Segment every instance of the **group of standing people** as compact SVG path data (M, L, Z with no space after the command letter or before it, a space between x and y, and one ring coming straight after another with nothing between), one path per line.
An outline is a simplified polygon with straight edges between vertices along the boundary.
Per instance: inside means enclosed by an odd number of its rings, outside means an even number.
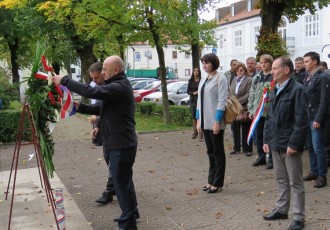
M257 114L264 90L268 90L268 95L263 113L258 115L259 119L255 129L254 138L258 155L252 166L266 165L266 154L268 154L267 168L274 168L275 176L278 185L279 197L272 212L263 218L268 221L279 219L287 219L291 199L293 204L293 220L288 229L303 229L305 222L305 196L304 181L314 180L314 188L321 188L327 185L327 160L326 150L329 144L330 116L330 75L320 68L320 55L315 52L309 52L295 60L296 68L289 57L283 56L274 60L271 55L266 54L260 55L261 72L255 70L256 59L250 56L246 61L248 67L235 59L231 61L231 70L222 76L217 70L219 66L219 58L214 54L205 54L201 60L206 75L201 78L198 89L197 107L195 117L197 121L197 129L199 133L203 132L209 161L209 167L207 183L202 189L209 193L215 193L223 189L226 161L224 146L224 133L225 127L224 116L228 95L235 95L243 108L243 112L250 114L242 120L235 120L231 125L234 142L233 154L240 152L241 140L244 154L248 156L252 155L252 143L246 143L248 130L250 129L251 121ZM310 172L303 177L302 155L305 148L309 151L310 161ZM242 128L242 139L240 134Z

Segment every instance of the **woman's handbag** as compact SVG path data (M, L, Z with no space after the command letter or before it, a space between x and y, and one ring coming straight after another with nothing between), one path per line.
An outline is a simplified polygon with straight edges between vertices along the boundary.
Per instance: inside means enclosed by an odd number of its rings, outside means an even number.
M242 112L243 108L239 101L238 101L234 95L232 95L228 98L227 103L225 108L224 119L225 124L229 124L236 120L237 116Z
M249 118L249 114L248 110L242 110L244 111L240 111L242 112L238 115L236 120L242 122L247 122L252 120Z

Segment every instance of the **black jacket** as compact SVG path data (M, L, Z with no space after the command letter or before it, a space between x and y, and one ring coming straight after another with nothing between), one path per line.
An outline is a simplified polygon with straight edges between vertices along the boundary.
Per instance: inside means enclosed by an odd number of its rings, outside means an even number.
M67 86L70 90L88 98L91 98L100 100L100 104L90 105L80 104L78 112L89 114L100 115L100 125L104 148L111 149L122 149L137 146L137 138L135 130L135 122L134 118L135 114L135 105L133 91L130 83L124 73L120 73L105 81L104 85L92 87L88 85L75 81L66 76L61 80L61 84Z
M302 69L297 73L295 69L291 76L292 78L298 82L298 83L303 84L304 79L308 76L307 72L306 71L305 68Z
M322 125L325 121L327 117L328 111L330 104L329 105L330 99L330 78L328 74L318 69L309 81L308 82L306 78L303 85L306 87L309 105L309 116L311 121L315 121L320 123Z
M288 146L298 151L303 151L304 147L306 134L308 131L309 124L308 113L308 107L307 96L304 87L290 78L287 84L281 92L276 97L276 88L270 93L269 100L268 114L266 118L264 129L264 144L268 144L271 150L277 151L280 150L286 150Z

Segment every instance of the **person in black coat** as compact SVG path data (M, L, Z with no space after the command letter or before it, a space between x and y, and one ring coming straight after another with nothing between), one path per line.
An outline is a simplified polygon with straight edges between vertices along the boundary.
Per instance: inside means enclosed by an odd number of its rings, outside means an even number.
M196 139L197 135L198 137L197 126L196 111L198 95L198 88L201 77L201 72L199 68L194 68L193 72L190 79L189 78L187 92L190 96L190 100L189 101L193 119L193 131L192 139ZM200 139L204 138L203 137L202 133L200 133Z
M302 153L304 149L305 136L308 130L309 123L308 114L308 102L306 93L304 87L293 80L290 76L293 70L293 64L289 57L282 56L275 60L272 65L272 72L273 78L276 83L276 88L270 92L268 108L268 112L265 123L264 130L264 144L263 148L265 152L273 151L273 161L275 176L278 186L279 197L275 205L275 209L269 215L265 215L264 219L270 221L281 219L287 219L290 206L290 197L292 200L293 220L288 229L291 230L296 229L298 230L304 228L305 214L305 193L304 184L302 179L303 175Z
M124 63L119 56L111 56L106 58L103 64L102 74L105 80L103 85L94 87L72 80L67 76L63 77L58 75L54 77L55 83L65 85L68 89L85 97L101 100L99 104L89 105L80 104L77 112L100 115L100 120L101 132L103 139L103 144L105 152L110 156L111 173L112 173L115 190L120 207L122 211L120 217L116 220L120 229L131 230L137 229L136 223L136 219L139 215L137 209L136 195L132 178L133 174L133 165L135 160L137 148L137 136L135 130L135 104L132 86L124 73Z
M327 185L327 154L325 150L324 136L325 124L326 123L329 105L329 95L330 87L329 76L319 68L320 60L319 54L315 52L309 52L304 55L304 65L309 75L304 81L304 86L306 87L309 104L310 131L306 141L306 145L309 151L310 159L310 172L304 176L304 181L310 181L314 180L314 188L321 188Z

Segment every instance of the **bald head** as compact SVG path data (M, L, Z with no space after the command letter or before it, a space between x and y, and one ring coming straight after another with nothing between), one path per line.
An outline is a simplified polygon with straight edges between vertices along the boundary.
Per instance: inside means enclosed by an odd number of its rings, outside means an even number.
M122 59L118 56L111 56L106 58L103 64L102 73L104 75L104 79L106 80L111 78L117 74L121 72L124 72L124 63Z

